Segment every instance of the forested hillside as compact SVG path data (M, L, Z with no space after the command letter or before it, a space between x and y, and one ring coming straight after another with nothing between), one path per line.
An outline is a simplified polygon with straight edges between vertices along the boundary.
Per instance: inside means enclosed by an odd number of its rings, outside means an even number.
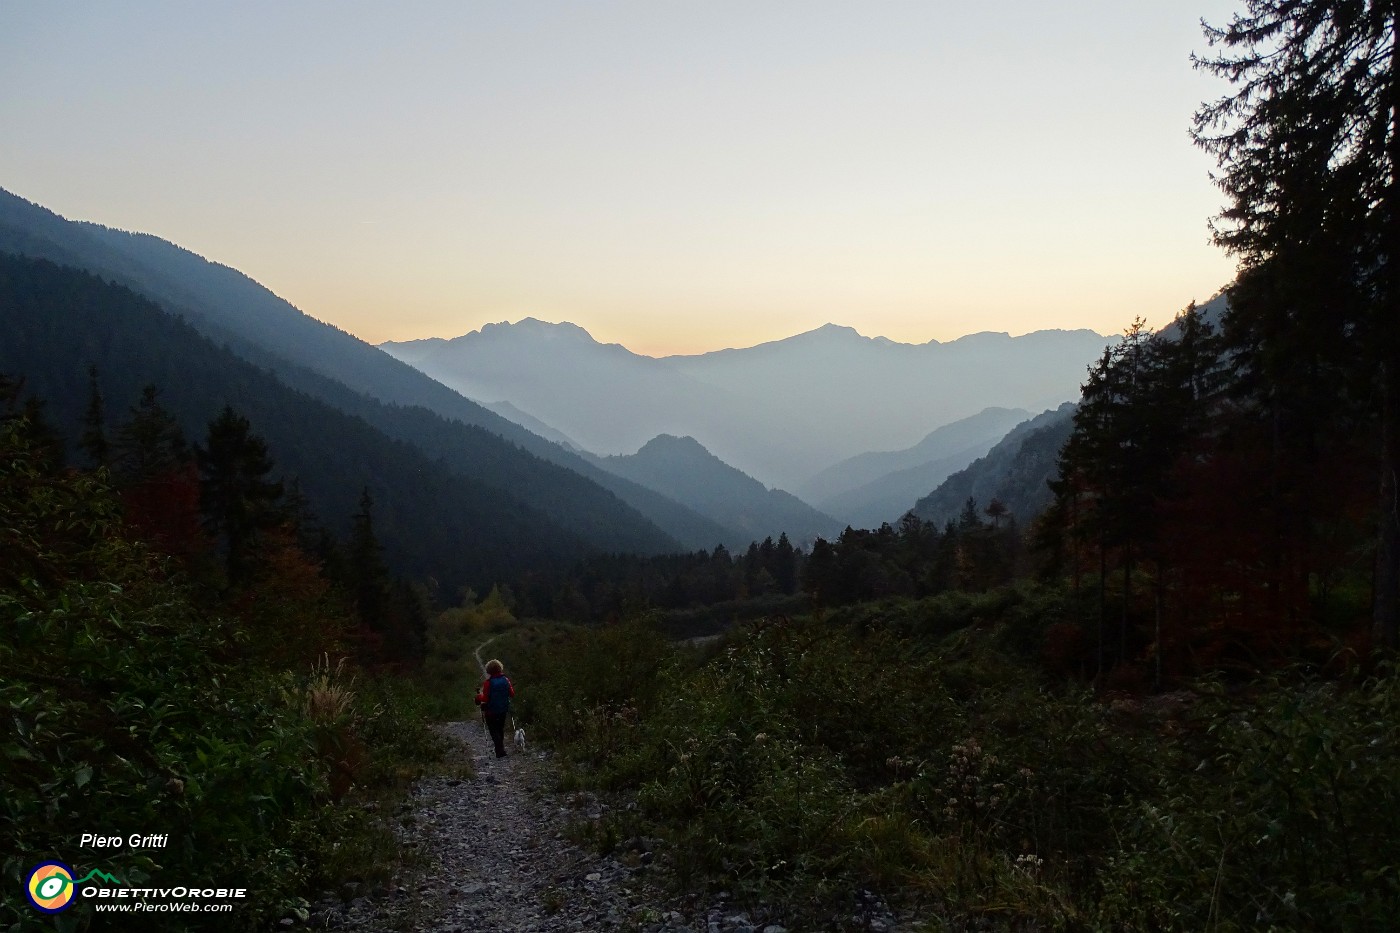
M986 506L995 500L1026 526L1041 514L1053 499L1049 483L1058 476L1058 456L1072 429L1073 403L1066 404L1020 423L982 457L945 479L939 486L912 505L912 511L921 519L940 525L955 519L969 498Z
M571 493L569 482L583 486L582 479L514 449L505 465L482 460L482 450L451 450L441 419L421 409L391 409L360 398L360 410L376 409L376 421L395 421L404 432L419 432L441 460L385 435L365 421L283 385L278 379L217 346L142 297L83 273L39 261L0 255L0 323L7 337L0 345L0 372L24 378L26 391L46 401L45 419L72 445L79 435L90 400L89 366L96 366L98 389L114 420L136 405L149 384L189 437L199 437L226 404L235 407L264 436L288 483L295 479L316 514L334 531L345 533L366 488L376 502L375 521L389 561L396 572L437 581L449 598L463 585L480 589L528 570L561 566L594 550L641 546L653 552L675 546L656 530L629 538L614 522L617 511L590 516L579 507L588 500ZM556 510L563 521L484 480L508 472L526 484L538 473L536 501L572 503Z
M840 523L784 490L766 488L762 483L719 460L693 438L658 435L632 454L600 458L596 461L606 469L681 502L735 532L719 542L736 549L760 539L784 534L803 542L835 533Z
M855 527L878 527L881 523L895 520L909 510L916 501L941 485L952 473L965 467L987 451L1030 414L1024 410L989 408L973 416L938 428L913 447L898 451L866 453L834 466L805 484L803 489L827 491L809 499L833 514L843 517Z
M276 376L287 385L368 420L390 435L416 444L425 433L395 417L400 407L427 409L444 419L429 433L439 446L425 452L434 457L465 452L471 459L505 468L487 480L526 500L543 489L545 498L531 504L545 511L577 501L592 515L613 511L610 493L641 513L643 522L627 508L609 515L610 534L633 538L605 546L651 551L662 538L648 522L688 547L710 547L724 538L724 530L676 502L612 474L471 401L352 336L307 316L240 272L209 261L158 238L69 221L0 188L0 251L50 259L121 283L185 319L194 329ZM516 477L540 476L540 467L516 455L515 446L590 481L581 484L558 471L549 471L549 482L512 488ZM581 530L591 522L584 517L575 524Z

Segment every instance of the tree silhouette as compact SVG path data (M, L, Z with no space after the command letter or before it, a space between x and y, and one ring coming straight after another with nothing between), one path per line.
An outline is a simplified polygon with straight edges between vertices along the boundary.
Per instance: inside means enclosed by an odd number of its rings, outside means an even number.
M358 510L353 517L347 557L347 569L356 588L356 601L362 620L372 628L382 627L385 607L385 588L388 574L382 559L382 547L377 539L374 528L373 511L374 501L367 487L362 490Z
M278 525L283 520L279 507L283 491L282 483L267 480L273 466L265 441L253 433L249 421L227 405L216 419L209 423L206 444L195 449L200 473L201 510L206 530L221 543L225 551L227 573L230 584L239 585L247 579L258 554L260 533Z
M108 460L110 446L105 433L105 406L98 382L98 370L96 364L90 364L88 371L89 379L89 400L84 419L84 426L79 445L87 455L93 466L104 466Z
M129 419L116 432L112 449L114 473L122 483L128 485L159 478L183 468L191 460L183 432L176 419L159 402L157 386L147 384L137 405L129 409Z
M1342 353L1337 361L1365 387L1379 425L1379 506L1372 622L1376 640L1391 647L1400 644L1400 392L1400 116L1400 86L1395 73L1399 7L1379 0L1247 0L1246 10L1224 27L1204 27L1217 56L1195 58L1197 67L1230 81L1234 92L1198 110L1193 130L1197 143L1218 160L1217 182L1230 201L1215 224L1215 240L1240 258L1244 271L1284 277L1301 268L1308 272L1297 300L1270 305L1265 327L1253 328L1264 343L1262 359L1298 348L1336 346Z

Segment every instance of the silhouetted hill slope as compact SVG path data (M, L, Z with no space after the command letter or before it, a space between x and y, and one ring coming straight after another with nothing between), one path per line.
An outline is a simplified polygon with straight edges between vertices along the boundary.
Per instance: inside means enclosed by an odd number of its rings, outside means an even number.
M513 324L489 324L476 331L448 340L438 339L381 344L384 351L409 361L429 376L471 397L507 400L578 441L585 449L605 455L635 451L652 438L663 433L696 436L723 461L731 463L729 451L784 450L813 429L766 410L757 400L740 398L725 387L679 375L664 361L637 354L620 345L599 343L581 327L569 323L553 324L528 318Z
M889 474L953 455L959 451L985 443L988 448L1031 414L1023 409L987 408L974 415L936 428L915 445L900 450L863 452L833 465L816 474L797 488L795 492L807 501L817 502L863 486Z
M277 374L284 382L339 407L362 408L358 393L399 406L421 406L449 420L485 430L446 440L455 449L493 434L538 457L588 479L603 489L570 486L564 502L581 495L585 511L602 512L611 492L646 518L639 528L636 515L626 508L617 515L617 532L625 537L630 527L637 533L630 550L651 551L657 539L653 524L687 548L711 546L723 532L701 516L655 492L611 474L468 399L353 336L307 316L248 277L153 236L122 232L97 225L70 221L0 189L0 250L51 259L119 282L152 299L218 343L226 344L238 355ZM484 460L509 464L509 455L495 450L481 453ZM379 426L392 436L400 436L392 422L380 420ZM510 489L508 475L487 478ZM456 432L459 427L444 423L443 431Z
M1075 397L1085 368L1111 340L1088 331L1042 331L1014 338L1004 334L977 334L946 343L902 344L835 325L754 347L656 359L596 341L579 326L526 319L513 324L490 324L461 337L383 344L383 348L473 398L507 399L599 454L630 452L660 433L693 437L723 461L769 485L795 490L822 468L866 451L900 449L917 443L934 426L965 418L989 406L1038 410Z
M88 364L96 364L108 411L109 431L122 422L147 383L161 389L160 403L178 419L191 442L203 441L209 421L231 404L267 442L280 474L298 480L315 513L329 527L345 534L364 487L373 496L375 530L395 571L438 581L450 591L461 585L485 586L528 570L559 566L600 549L503 490L479 481L407 444L388 438L365 422L282 384L274 376L210 342L188 325L129 289L47 262L0 253L0 371L24 377L26 390L47 402L46 416L70 439L77 435L88 400ZM437 418L421 409L396 409L409 420Z
M969 497L974 498L982 509L994 498L1001 500L1019 524L1027 525L1054 500L1047 483L1057 477L1059 452L1073 431L1074 403L1066 403L1024 422L1010 432L984 456L950 477L941 485L914 505L913 511L919 518L941 525L956 518Z
M983 454L1030 413L1022 409L989 408L970 417L943 426L929 433L919 444L905 450L863 453L826 469L803 485L798 494L826 512L856 527L873 528L884 522L896 522L914 503L952 474Z
M566 435L541 421L506 400L495 402L478 402L484 407L537 435L576 453L583 454L588 453L582 446Z
M874 529L885 523L896 524L903 515L911 510L913 503L943 483L948 477L988 452L987 444L958 451L949 456L903 470L896 471L860 488L843 492L824 501L824 508L840 517L853 527Z
M637 482L653 488L740 532L724 542L732 549L745 546L752 541L787 533L794 544L809 541L820 535L829 537L840 531L840 523L782 490L771 489L714 456L693 438L659 435L633 454L601 458L599 463Z
M1220 333L1223 323L1223 318L1229 306L1227 293L1223 291L1210 299L1198 305L1197 310L1202 322L1210 325L1216 333ZM1171 340L1179 339L1180 329L1175 320L1158 329L1161 334Z

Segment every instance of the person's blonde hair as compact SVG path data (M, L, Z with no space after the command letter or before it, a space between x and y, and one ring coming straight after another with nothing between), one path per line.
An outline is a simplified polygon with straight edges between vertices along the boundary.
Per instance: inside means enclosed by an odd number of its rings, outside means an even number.
M504 668L502 662L497 659L490 659L485 666L485 670L488 675L498 675L503 673Z

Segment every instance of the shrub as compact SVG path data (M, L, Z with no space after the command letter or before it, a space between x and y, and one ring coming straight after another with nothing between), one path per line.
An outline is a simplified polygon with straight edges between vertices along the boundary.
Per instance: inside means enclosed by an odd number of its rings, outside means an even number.
M119 501L100 475L52 472L26 439L21 421L0 422L0 678L0 711L9 727L0 737L0 760L5 761L5 791L0 797L0 855L6 889L18 892L24 871L43 858L63 858L106 871L130 884L148 880L248 888L247 909L210 919L210 928L253 929L298 907L300 894L320 876L328 851L366 825L357 811L331 805L322 729L347 730L374 723L341 680L326 669L312 691L254 661L238 619L211 612L164 559L130 536L121 523ZM96 831L118 835L167 833L165 848L78 851L79 836ZM9 895L0 904L0 928L31 923L37 915ZM133 930L184 929L180 914L131 915ZM77 929L91 918L83 904L59 916L60 929ZM345 761L343 743L333 757Z
M1107 924L1131 920L1150 930L1170 924L1185 928L1382 930L1400 914L1400 867L1395 840L1400 836L1400 682L1388 671L1353 685L1273 677L1246 703L1215 689L1194 716L1199 735L1195 765L1170 776L1151 800L1144 800L1126 814L1123 850L1111 859L1113 870L1106 878L1102 914ZM1125 899L1125 891L1148 895Z

